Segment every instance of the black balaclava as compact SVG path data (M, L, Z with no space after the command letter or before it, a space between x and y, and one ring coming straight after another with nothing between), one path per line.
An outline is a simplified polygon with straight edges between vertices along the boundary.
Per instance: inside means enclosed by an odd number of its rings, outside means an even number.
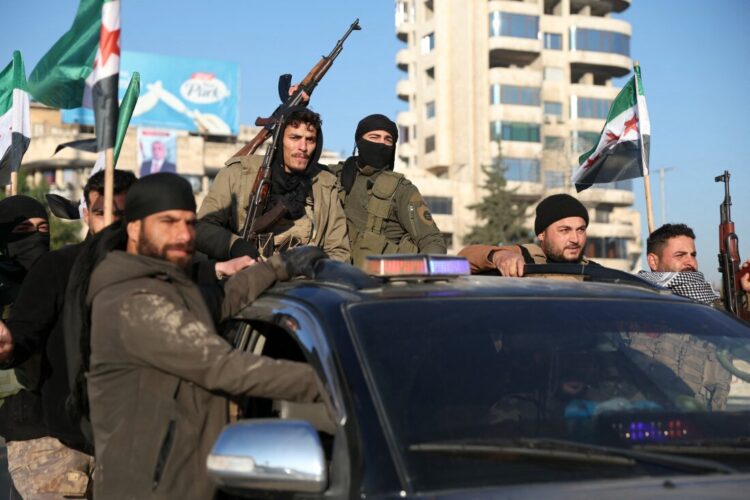
M382 114L373 114L362 119L358 124L355 134L355 140L358 156L350 158L346 161L341 174L341 183L346 193L350 192L355 180L358 170L367 167L377 171L385 169L390 170L394 169L395 151L395 144L398 139L398 128L394 122ZM385 130L393 136L394 145L390 146L384 144L371 142L363 138L365 134L375 130Z
M16 261L28 271L34 263L40 256L49 251L50 245L50 236L48 232L41 232L37 231L20 233L12 233L14 228L28 219L33 218L40 218L48 220L47 212L43 205L33 198L23 195L16 195L0 200L0 246L7 257Z
M312 183L310 166L317 164L322 150L322 130L319 124L316 128L317 136L316 147L308 162L307 168L301 172L286 173L283 166L283 137L272 162L271 185L269 201L267 211L281 202L286 208L287 212L285 217L294 221L305 215L306 200L312 188ZM313 111L301 106L290 108L282 125L285 129L288 120L303 118L307 115L312 118ZM316 116L318 123L320 123L319 117Z
M359 158L358 162L360 167L369 166L378 170L385 169L392 170L394 166L395 154L395 145L398 139L398 129L395 123L385 116L381 114L374 114L366 117L359 122L355 134L355 139ZM376 143L366 140L363 136L367 133L376 130L384 130L392 135L394 144L390 146L382 143Z
M195 212L196 208L195 200L190 183L178 174L162 172L145 176L136 181L128 191L125 206L125 219L127 223L142 219L156 213L169 210L183 210Z

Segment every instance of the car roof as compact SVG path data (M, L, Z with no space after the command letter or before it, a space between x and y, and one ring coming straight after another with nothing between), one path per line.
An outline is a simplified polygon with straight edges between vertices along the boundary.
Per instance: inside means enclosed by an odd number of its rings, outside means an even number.
M269 293L309 299L311 288L315 289L321 299L325 296L334 301L337 295L342 302L354 302L412 298L462 297L523 298L556 298L654 300L663 300L681 302L693 302L673 294L669 290L645 284L642 280L607 282L580 281L570 276L535 278L537 277L515 278L473 275L433 278L415 277L392 279L374 278L351 266L327 261L325 268L316 272L316 279L299 279L276 284Z

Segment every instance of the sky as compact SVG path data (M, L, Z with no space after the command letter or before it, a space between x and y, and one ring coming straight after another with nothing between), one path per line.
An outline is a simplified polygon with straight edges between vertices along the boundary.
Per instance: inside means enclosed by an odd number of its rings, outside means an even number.
M744 96L750 77L750 0L632 0L631 8L615 16L632 23L631 57L640 61L652 128L651 180L656 228L662 223L658 168L673 168L665 173L666 222L685 222L696 231L699 267L714 283L720 279L717 270L719 205L723 199L723 187L712 179L727 169L732 173L733 214L740 243L740 255L750 258L750 169L743 155L744 139L750 135L750 100ZM395 97L396 82L406 75L395 67L396 52L404 46L395 36L393 0L294 0L272 1L250 0L122 0L122 50L237 62L240 66L240 123L252 123L257 116L269 114L278 104L276 85L279 74L292 73L295 81L302 78L323 54L327 54L356 17L364 29L351 35L338 59L315 92L311 106L323 116L326 148L347 155L353 147L353 133L360 118L372 113L382 113L393 117L406 106ZM28 74L45 51L69 28L78 5L78 0L27 0L4 4L5 23L0 48L0 60L10 61L14 49L21 50ZM636 209L641 210L644 246L647 233L643 182L635 180Z

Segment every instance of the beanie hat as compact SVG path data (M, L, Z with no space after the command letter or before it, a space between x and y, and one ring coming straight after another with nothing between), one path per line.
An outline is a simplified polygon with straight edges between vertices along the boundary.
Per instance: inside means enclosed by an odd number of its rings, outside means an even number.
M125 220L129 223L159 212L170 210L177 210L196 211L196 205L195 200L190 183L179 175L172 173L157 173L143 177L134 183L126 195L125 214Z
M569 217L582 217L588 226L589 218L588 212L584 205L574 197L567 194L555 194L546 198L539 203L536 209L536 216L534 228L536 235L540 234L550 225L559 220Z
M362 119L358 124L355 134L355 142L359 140L365 133L377 130L384 130L388 132L392 135L394 144L398 141L398 128L396 124L383 114L372 114Z

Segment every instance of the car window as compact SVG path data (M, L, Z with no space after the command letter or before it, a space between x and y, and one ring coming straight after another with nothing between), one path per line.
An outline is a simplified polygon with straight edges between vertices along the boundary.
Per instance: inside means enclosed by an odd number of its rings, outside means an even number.
M714 440L721 443L750 439L750 328L729 316L701 305L653 300L531 299L469 299L434 297L422 300L373 302L349 306L348 313L354 326L354 338L381 409L381 418L420 488L474 486L478 484L573 480L585 477L627 477L636 474L675 473L637 465L633 467L556 466L527 458L488 460L483 458L418 452L436 444L516 443L542 439L607 446L624 449L665 447Z

